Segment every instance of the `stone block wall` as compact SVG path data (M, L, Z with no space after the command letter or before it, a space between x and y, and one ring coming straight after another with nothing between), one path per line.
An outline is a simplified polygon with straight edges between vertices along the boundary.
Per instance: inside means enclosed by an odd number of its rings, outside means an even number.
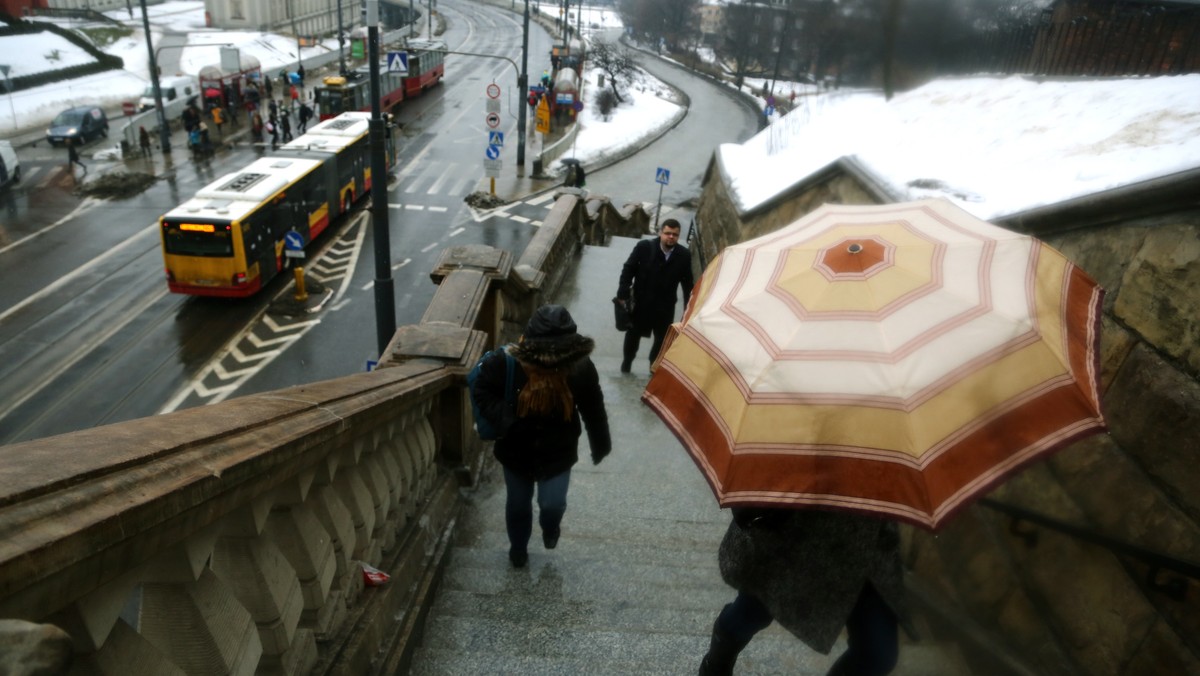
M1158 204L1130 190L1110 210L1091 210L1086 217L1066 209L1058 219L1040 214L1039 224L1027 230L1060 250L1107 289L1102 324L1101 389L1110 432L1081 441L1016 475L989 496L1163 555L1200 565L1200 364L1200 213L1190 198ZM1141 561L977 505L966 509L938 534L905 528L905 557L912 581L949 621L942 626L970 626L993 642L990 649L1037 674L1200 674L1200 581L1157 572ZM697 210L707 261L725 246L778 229L823 203L881 203L895 200L852 166L839 162L812 176L772 203L749 213L739 213L728 196L717 165L712 168ZM977 673L1007 673L992 661L976 663ZM1022 231L1020 215L998 224Z

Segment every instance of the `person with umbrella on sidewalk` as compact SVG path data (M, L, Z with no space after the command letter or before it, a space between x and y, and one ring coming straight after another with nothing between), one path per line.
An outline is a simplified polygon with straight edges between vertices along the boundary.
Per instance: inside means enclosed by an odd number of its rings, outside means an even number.
M589 356L596 346L592 338L577 334L577 326L567 309L559 305L542 305L531 316L520 342L505 348L510 357L495 353L484 361L470 393L481 414L500 434L493 451L503 470L507 493L505 520L510 545L509 558L513 568L523 568L528 560L528 542L532 533L532 501L536 492L544 548L553 550L559 541L571 471L578 460L578 447L582 429L586 427L593 464L598 464L611 452L611 437L598 372Z
M723 580L737 591L735 599L721 610L713 626L710 645L698 671L701 676L730 675L738 656L754 635L776 621L811 648L828 655L843 627L848 630L848 647L829 671L828 676L880 676L890 673L899 658L898 619L906 616L897 523L886 519L808 509L734 508L732 521L720 545L718 559Z
M961 510L1021 468L1073 442L1106 429L1098 387L1099 327L1103 290L1084 272L1047 244L981 220L945 199L880 205L823 205L782 229L725 247L707 269L681 323L672 326L656 370L641 397L688 451L721 505L734 513L718 555L722 577L738 594L718 615L701 674L729 674L740 652L755 633L775 620L815 650L828 653L844 623L851 647L834 664L831 674L885 674L896 664L898 624L905 623L895 522L903 521L935 531Z

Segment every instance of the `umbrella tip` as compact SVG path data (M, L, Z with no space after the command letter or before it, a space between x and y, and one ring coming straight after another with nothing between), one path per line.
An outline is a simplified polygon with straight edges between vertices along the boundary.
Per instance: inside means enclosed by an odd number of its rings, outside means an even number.
M847 248L848 252L852 254L856 254L862 251L863 249L862 245L858 243L851 243Z

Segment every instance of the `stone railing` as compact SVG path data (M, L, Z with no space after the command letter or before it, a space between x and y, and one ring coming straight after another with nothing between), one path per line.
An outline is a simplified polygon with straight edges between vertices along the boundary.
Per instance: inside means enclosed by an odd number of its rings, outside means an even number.
M550 296L584 241L586 210L574 195L562 195L515 267L510 253L482 246L446 249L431 276L440 286L420 323L398 329L376 371L231 400L212 405L4 447L0 453L0 619L0 644L25 647L0 656L0 673L31 673L37 664L21 661L40 650L47 673L56 673L72 662L72 673L138 674L309 673L363 674L403 672L419 634L457 514L460 487L475 483L485 451L472 429L464 373L485 349L520 328L529 311ZM382 586L364 586L363 564L388 572L392 581Z

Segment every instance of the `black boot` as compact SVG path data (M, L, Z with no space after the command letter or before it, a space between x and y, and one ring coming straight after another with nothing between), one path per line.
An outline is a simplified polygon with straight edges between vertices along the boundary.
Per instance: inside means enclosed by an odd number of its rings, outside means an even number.
M709 650L703 659L699 669L699 676L731 676L739 653L745 648L749 641L740 641L733 636L721 630L716 622L714 623Z

